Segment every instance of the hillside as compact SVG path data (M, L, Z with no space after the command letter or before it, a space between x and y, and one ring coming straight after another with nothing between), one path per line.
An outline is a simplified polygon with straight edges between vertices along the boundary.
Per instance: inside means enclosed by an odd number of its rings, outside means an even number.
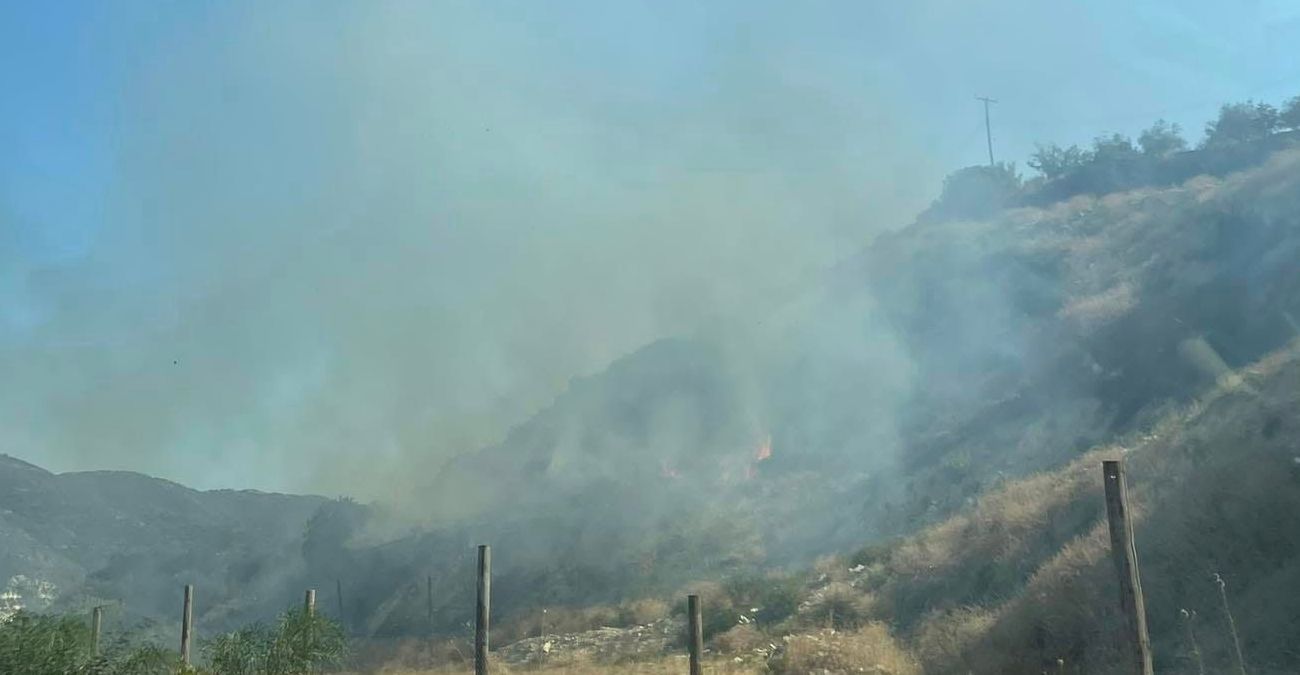
M735 336L703 336L652 345L571 389L500 444L452 461L434 484L444 510L473 513L476 537L499 544L505 568L531 557L584 580L556 584L552 602L597 602L668 587L684 578L723 575L751 566L800 564L859 542L905 534L954 512L1005 479L1060 466L1088 449L1149 425L1167 407L1188 401L1224 371L1250 363L1289 341L1300 306L1297 206L1300 156L1288 151L1249 171L1220 178L1201 176L1178 186L1072 199L1043 208L1017 208L983 220L953 219L920 223L880 239L738 345ZM639 570L629 587L627 569ZM409 615L421 615L413 598Z
M790 444L792 429L769 422L775 462L764 465L756 480L776 496L803 470L844 480L819 483L823 517L856 512L866 548L851 556L823 561L801 582L800 609L787 619L733 628L747 639L715 633L714 651L750 662L755 647L767 661L768 644L808 644L825 655L901 650L933 673L1113 672L1117 606L1100 493L1100 460L1126 456L1139 515L1137 540L1159 672L1200 672L1191 639L1207 672L1227 672L1234 660L1215 573L1223 579L1251 673L1288 673L1300 667L1294 646L1300 524L1292 522L1300 492L1292 419L1300 392L1300 367L1293 341L1300 332L1300 154L1288 151L1246 172L1096 197L1082 196L1044 208L1017 208L983 220L951 219L918 224L883 239L837 270L825 293L839 301L871 292L873 320L886 316L923 384L911 391L897 428L895 490L873 492L851 457ZM763 499L743 500L742 523L771 516L759 533L765 546L787 535L779 516L806 513L796 505L764 516ZM839 607L844 628L866 620L889 626L893 636L821 636L827 606ZM499 462L481 470L510 476L510 442L462 462ZM512 484L510 497L542 498L546 477ZM534 640L561 645L624 640L594 633ZM731 608L733 591L714 586L705 595ZM578 421L594 419L569 411L564 416L570 436ZM544 438L528 447L543 458L552 447ZM823 419L843 409L824 398ZM585 515L594 523L606 515L598 508Z
M472 545L490 541L496 550L494 610L506 638L534 634L542 609L572 617L569 628L634 620L628 600L675 597L691 582L760 576L774 569L805 570L816 558L874 544L854 560L826 569L933 672L1037 672L1063 658L1070 672L1105 672L1108 613L1097 521L1095 464L1122 444L1132 450L1137 493L1148 506L1139 544L1151 576L1152 626L1164 668L1184 667L1175 612L1184 606L1212 615L1200 577L1217 570L1254 610L1241 629L1260 667L1290 668L1297 663L1273 626L1288 625L1289 608L1266 589L1289 584L1294 526L1252 531L1247 522L1269 502L1290 503L1294 468L1282 461L1296 372L1287 351L1300 309L1300 155L1287 150L1244 172L970 217L927 218L877 240L751 323L655 342L570 385L550 406L512 430L501 443L456 457L427 483L429 526L405 533L378 508L344 501L243 492L200 492L135 474L100 472L55 475L10 458L0 460L0 578L24 576L53 584L50 608L77 609L104 600L119 602L134 616L170 622L181 583L199 585L201 624L212 629L266 616L295 600L303 587L344 587L343 618L353 634L385 639L430 634L459 638L472 609ZM1212 478L1235 471L1248 489L1242 502L1215 491ZM762 630L810 631L816 621L797 613ZM1207 634L1204 658L1222 659L1224 644ZM1161 538L1153 532L1213 531L1216 537ZM797 575L801 590L815 600L826 588ZM1233 384L1232 372L1247 367L1248 388Z
M1215 574L1223 578L1252 673L1296 672L1300 659L1292 641L1300 614L1294 591L1300 582L1300 474L1294 413L1300 403L1300 353L1291 347L1233 374L1189 404L1171 410L1145 430L1092 450L1062 468L1005 484L981 497L972 508L889 547L865 550L853 562L864 565L852 582L877 600L882 615L910 640L930 673L1039 673L1063 660L1069 673L1109 672L1115 669L1118 601L1101 496L1100 460L1123 457L1127 460L1131 494L1138 514L1137 545L1158 672L1198 672L1182 610L1194 611L1193 633L1208 672L1230 671L1233 657Z
M283 584L293 568L284 565L295 558L307 520L326 501L322 498L224 490L201 492L164 480L128 472L99 471L55 474L8 456L0 455L0 576L14 595L7 603L39 610L81 610L93 604L107 603L119 623L160 620L170 623L178 611L182 585L193 582L199 590L198 618L214 628L261 618L298 595Z
M1116 646L1122 629L1103 506L1100 465L1103 459L1123 458L1127 466L1139 557L1157 673L1235 672L1235 654L1224 603L1225 594L1249 672L1270 675L1297 672L1300 657L1291 638L1300 627L1295 589L1300 587L1300 468L1294 413L1300 403L1300 345L1292 344L1247 367L1226 374L1187 404L1172 407L1143 428L1081 454L1062 467L1003 482L954 515L909 536L822 561L799 581L797 609L778 621L764 621L761 612L737 623L736 584L702 586L706 601L723 607L710 617L712 666L718 672L755 673L847 672L912 673L1121 673ZM662 640L661 631L681 630L669 620L623 630L608 628L573 634L549 633L500 648L497 655L512 666L544 672L638 673L680 671L680 645Z

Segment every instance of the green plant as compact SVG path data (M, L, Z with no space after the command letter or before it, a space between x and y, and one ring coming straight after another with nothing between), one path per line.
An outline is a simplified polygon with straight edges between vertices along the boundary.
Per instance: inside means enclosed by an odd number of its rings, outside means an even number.
M222 675L257 675L260 669L264 667L267 655L272 651L273 634L262 625L255 625L218 636L204 643L203 652L211 668Z
M1181 134L1181 128L1178 124L1159 119L1151 127L1141 132L1137 141L1143 154L1152 157L1163 157L1186 149L1187 143Z
M705 640L710 640L715 636L728 630L739 623L740 610L721 584L714 582L708 582L694 585L687 589L688 593L699 594L701 604L701 631ZM687 598L683 596L674 608L674 614L689 619ZM685 629L682 634L683 645L688 636Z
M1049 180L1057 178L1076 170L1088 163L1092 157L1090 152L1082 149L1075 145L1063 148L1054 144L1037 145L1036 149L1027 162L1028 166L1037 171Z
M834 629L844 629L855 628L865 625L871 619L872 611L871 598L843 582L835 582L820 591L808 604L800 614L806 625Z
M90 631L83 621L75 617L61 617L40 615L20 611L6 622L0 624L0 664L4 664L4 675L63 675L87 672L92 663L90 651Z
M144 645L116 657L100 661L99 669L92 672L108 675L172 675L182 670L179 653L153 645ZM196 672L192 667L187 672Z
M1279 114L1279 122L1283 127L1291 129L1300 129L1300 96L1296 96L1288 100L1284 105Z
M206 641L201 648L212 670L223 675L300 675L322 672L341 663L346 653L346 639L340 625L327 617L296 608L283 614L273 628L256 624Z
M1276 108L1268 104L1247 101L1243 103L1222 105L1218 118L1206 124L1205 147L1217 147L1257 140L1266 137L1277 129L1280 123L1279 114Z
M803 586L799 579L793 576L778 574L746 574L731 578L723 585L726 593L738 610L761 624L770 625L785 619L796 611L803 591Z

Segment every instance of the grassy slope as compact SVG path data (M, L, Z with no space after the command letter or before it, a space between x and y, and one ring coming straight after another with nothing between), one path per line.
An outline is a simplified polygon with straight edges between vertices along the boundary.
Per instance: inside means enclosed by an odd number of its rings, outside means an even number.
M1196 673L1180 609L1196 610L1195 633L1208 672L1227 672L1232 658L1214 572L1227 580L1230 598L1251 673L1295 673L1300 656L1291 638L1300 630L1300 504L1300 424L1293 415L1300 405L1300 350L1292 347L1228 377L1192 403L1170 411L1141 433L1086 453L1064 467L1006 483L982 496L970 509L892 545L864 551L854 559L827 566L838 587L850 587L870 601L874 615L891 623L903 649L896 649L883 634L861 639L851 632L843 639L893 658L881 672L916 673L915 659L927 673L1104 673L1116 670L1117 592L1108 551L1101 492L1100 460L1124 456L1137 515L1137 541L1158 672ZM681 659L670 655L662 660L636 663L556 665L530 673L651 673L680 671ZM772 629L770 636L794 632L796 641L820 639L797 619ZM751 660L741 665L722 657L711 672L761 672ZM865 562L865 569L845 573L846 566ZM400 672L461 673L455 667L436 671Z
M1075 346L1097 376L1090 393L1133 421L1115 428L1125 433L1071 460L1071 438L1041 434L1038 425L1025 426L1015 444L1000 447L981 432L955 439L927 462L1004 468L1019 463L1043 468L1038 474L983 490L973 505L897 544L863 551L856 561L869 565L855 582L877 599L882 617L890 621L933 673L1109 672L1114 664L1117 594L1107 550L1099 477L1101 458L1127 455L1140 515L1138 542L1158 671L1197 672L1181 609L1197 612L1193 627L1208 672L1225 672L1232 664L1215 574L1227 582L1251 673L1300 671L1300 651L1290 641L1300 624L1300 459L1295 416L1300 373L1293 347L1286 347L1235 373L1227 369L1257 358L1300 329L1293 320L1300 300L1300 155L1283 152L1255 170L1221 179L1199 178L1177 188L1078 198L1043 210L1017 209L960 235L976 241L1016 233L1021 251L1036 251L1058 271L1064 291L1053 338ZM930 237L956 236L959 225L950 224ZM1217 377L1208 395L1190 399L1186 392L1203 391ZM960 482L979 472L946 474Z
M1209 671L1225 671L1231 663L1221 603L1212 574L1219 573L1227 582L1251 672L1296 672L1300 655L1290 640L1300 627L1300 508L1299 426L1293 415L1300 401L1300 361L1291 349L1267 358L1186 407L1169 413L1148 431L1120 443L1092 450L1062 469L1011 482L983 496L974 507L887 550L876 551L858 582L875 594L931 672L1038 673L1064 660L1067 672L1107 672L1114 667L1117 595L1102 509L1100 460L1124 456L1129 464L1131 492L1138 510L1137 542L1158 671L1195 672L1180 609L1197 611L1196 634Z
M1012 396L1034 400L995 422L993 431L980 427L980 417L1002 409L1002 401L966 405L940 441L913 443L909 450L931 452L924 459L935 488L950 486L950 515L900 540L827 566L835 586L858 594L930 673L1100 673L1114 670L1117 593L1109 560L1100 488L1100 460L1123 455L1129 463L1131 490L1138 507L1137 538L1158 671L1197 672L1180 609L1196 612L1193 628L1208 673L1229 670L1232 656L1214 573L1225 578L1251 673L1300 671L1300 652L1291 641L1300 625L1300 424L1294 419L1300 392L1300 361L1293 346L1282 347L1300 296L1300 225L1300 154L1281 154L1259 169L1221 179L1196 179L1176 188L1079 198L1047 208L1010 211L993 223L940 223L885 245L887 255L936 243L1010 250L1006 262L1035 261L1055 285L1050 315L1023 317L1015 327L1041 343L1026 351L1047 364L1012 383ZM1070 358L1093 377L1071 391L1045 389L1033 379L1050 380ZM1076 425L1125 417L1107 441L1080 451ZM797 618L769 629L769 638L811 629ZM600 668L600 672L656 672L646 664ZM1077 413L1091 404L1113 407L1104 413ZM916 489L927 490L923 469Z

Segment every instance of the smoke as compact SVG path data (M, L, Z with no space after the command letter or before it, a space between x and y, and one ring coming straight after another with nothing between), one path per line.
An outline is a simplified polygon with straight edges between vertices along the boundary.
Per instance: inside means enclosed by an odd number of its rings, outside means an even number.
M86 10L68 15L7 8L5 43L42 67L12 72L29 96L3 111L15 151L3 160L0 237L0 448L58 470L113 468L141 470L201 487L254 487L382 497L421 486L449 457L497 442L581 376L666 335L707 335L727 346L738 396L777 418L817 409L817 401L771 401L745 391L771 391L770 372L801 380L789 396L833 397L877 381L875 410L890 411L910 389L910 366L889 329L857 314L868 298L817 310L786 309L827 267L924 206L944 169L983 160L982 122L971 95L994 95L998 155L1020 157L1038 140L1069 142L1106 124L1134 128L1157 117L1194 119L1241 92L1238 73L1283 70L1294 18L1207 9L1126 9L1116 2L1064 10L1016 0L981 9L937 0L893 6L845 5L795 9L746 3L622 5L247 3ZM1262 21L1270 27L1248 50L1226 53L1215 31L1242 35ZM750 345L749 336L785 311L798 328ZM796 351L784 339L826 356L819 364L780 361ZM846 422L827 418L801 422L815 436ZM881 412L882 439L893 423Z
M776 298L885 224L899 223L922 202L923 191L887 187L933 169L902 151L913 129L902 112L879 99L866 69L858 86L837 89L828 78L833 52L800 53L758 24L744 34L706 21L679 35L684 10L615 15L596 5L566 18L521 6L492 10L475 5L323 7L293 4L223 6L114 17L106 54L117 66L95 76L113 102L92 145L108 159L79 179L97 188L88 216L58 224L58 209L6 215L2 404L4 449L57 469L136 469L202 487L251 487L381 496L457 453L492 443L563 390L568 382L660 337L758 321Z

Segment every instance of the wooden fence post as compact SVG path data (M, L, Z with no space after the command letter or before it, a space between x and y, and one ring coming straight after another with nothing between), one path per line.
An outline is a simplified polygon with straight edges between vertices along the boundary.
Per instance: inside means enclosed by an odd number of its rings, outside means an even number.
M181 631L181 638L180 653L182 664L189 667L191 660L192 613L193 601L193 585L187 584L184 588L183 613Z
M95 606L92 611L91 634L91 650L92 656L97 657L100 655L100 640L102 620L102 606Z
M1103 477L1112 556L1119 582L1121 608L1125 616L1126 632L1125 638L1131 662L1131 672L1141 675L1153 675L1152 660L1133 532L1129 519L1129 508L1123 463L1117 460L1105 460L1103 464Z
M310 618L315 615L316 593L315 589L307 589L305 593L304 608L305 615Z
M488 675L489 671L488 662L489 640L491 561L491 551L489 546L481 544L478 548L478 569L475 636L475 675Z
M703 650L702 619L702 610L699 595L688 595L688 621L689 671L690 675L702 675L702 667L701 662Z

